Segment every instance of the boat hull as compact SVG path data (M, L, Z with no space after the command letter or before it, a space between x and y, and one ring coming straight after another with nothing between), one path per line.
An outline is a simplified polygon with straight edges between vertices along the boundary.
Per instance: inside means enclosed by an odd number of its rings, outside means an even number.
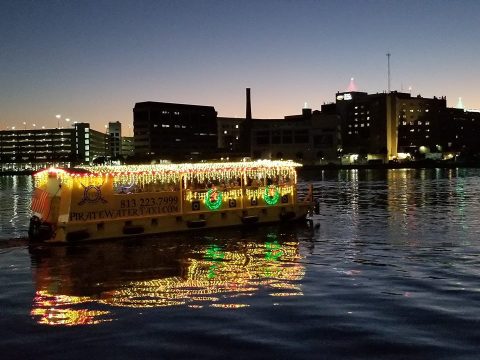
M241 209L195 213L178 215L170 215L135 218L125 218L103 221L90 221L59 224L49 239L45 239L46 235L42 232L42 240L49 242L72 242L88 240L108 239L176 232L183 231L193 231L201 229L212 229L225 227L242 226L247 227L261 224L282 223L303 220L311 209L310 204L297 204L289 206L256 208L245 210ZM45 223L43 225L46 229L49 224Z

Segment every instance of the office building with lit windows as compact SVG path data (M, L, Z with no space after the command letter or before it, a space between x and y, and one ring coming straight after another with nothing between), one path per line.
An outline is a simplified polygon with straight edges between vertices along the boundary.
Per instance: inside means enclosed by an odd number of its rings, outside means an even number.
M416 157L443 148L443 143L447 140L442 137L442 128L449 119L445 97L424 98L420 96L413 97L408 93L395 92L368 94L364 92L345 92L336 94L336 111L340 118L342 133L342 150L343 156L355 156L354 161L359 157L364 159L376 159L384 161L405 157Z
M135 104L133 111L134 140L135 158L139 161L149 161L162 160L185 161L211 159L217 156L217 113L213 106L207 106L154 102L141 102Z
M105 156L106 150L106 139L105 134L91 129L89 123L77 123L71 128L6 130L0 131L0 162L2 171L11 170L35 170L51 166L67 167L82 163L90 164L96 157Z
M121 123L117 121L118 122L108 122L108 137L109 155L113 158L117 158L122 155L122 134L121 129L122 131Z
M240 128L242 124L245 120L245 118L221 117L217 117L217 131L218 135L217 146L220 151L225 154L236 154L242 151L240 138L241 134Z

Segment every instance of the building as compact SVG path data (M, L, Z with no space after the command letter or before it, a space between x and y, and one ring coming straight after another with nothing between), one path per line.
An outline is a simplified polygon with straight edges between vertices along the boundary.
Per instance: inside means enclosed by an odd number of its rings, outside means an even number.
M226 155L233 154L237 154L242 152L242 144L240 140L241 134L241 129L242 123L246 120L243 118L217 117L217 132L218 136L217 141L217 146L220 152Z
M438 133L438 141L436 145L440 145L439 151L449 154L459 154L463 156L469 157L480 154L480 143L478 140L480 137L480 112L476 111L472 111L456 108L446 108L446 115L441 118L440 129ZM429 145L433 148L433 143Z
M345 92L336 94L336 112L340 117L342 137L342 148L343 156L349 157L350 161L360 161L377 159L385 161L407 156L415 156L426 148L433 149L440 140L440 132L442 120L446 118L446 101L445 97L424 98L420 96L413 97L408 93L393 92L387 93L368 94L363 92Z
M133 110L134 116L134 138L135 158L139 161L161 160L184 161L210 159L217 155L217 113L213 106L204 106L155 102L142 102L136 103Z
M77 123L71 128L7 130L0 131L0 156L1 170L34 170L51 166L66 167L81 163L91 163L97 156L105 156L106 147L106 139L105 134L91 129L89 123Z
M335 163L339 162L338 158L342 148L342 141L340 119L339 115L336 112L335 104L325 104L321 106L321 111L316 110L312 112L311 125L311 146L314 152L311 158L311 164L322 164Z
M91 129L89 123L75 123L75 150L77 162L90 164L96 160L99 161L104 162L109 155L109 148L108 135L98 131Z
M123 136L122 139L122 144L121 153L122 155L125 159L134 157L134 139L133 137L129 137Z
M268 159L292 159L307 164L324 164L336 161L338 149L341 143L339 121L337 114L330 109L323 111L313 111L308 108L304 108L301 115L286 116L282 119L252 119L251 152L253 159L263 158Z
M122 154L122 140L121 123L117 121L118 122L108 122L108 137L109 155L113 159L119 158Z

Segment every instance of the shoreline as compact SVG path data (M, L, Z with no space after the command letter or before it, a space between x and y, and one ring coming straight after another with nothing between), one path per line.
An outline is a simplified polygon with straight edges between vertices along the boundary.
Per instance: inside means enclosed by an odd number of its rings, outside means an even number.
M438 168L443 169L466 168L480 168L480 163L476 162L460 162L462 163L451 162L420 161L418 162L398 163L362 164L342 165L338 164L316 165L303 165L300 171L305 170L355 170L380 169L384 170L395 169L431 169Z
M438 168L442 169L465 168L480 168L480 162L446 162L430 161L425 161L402 163L388 163L358 164L344 165L336 164L314 165L303 165L298 171L321 170L356 170L379 169L385 170L392 169L420 169L424 168L427 169ZM0 171L0 176L27 175L32 175L36 172L32 170L9 170L7 171Z

